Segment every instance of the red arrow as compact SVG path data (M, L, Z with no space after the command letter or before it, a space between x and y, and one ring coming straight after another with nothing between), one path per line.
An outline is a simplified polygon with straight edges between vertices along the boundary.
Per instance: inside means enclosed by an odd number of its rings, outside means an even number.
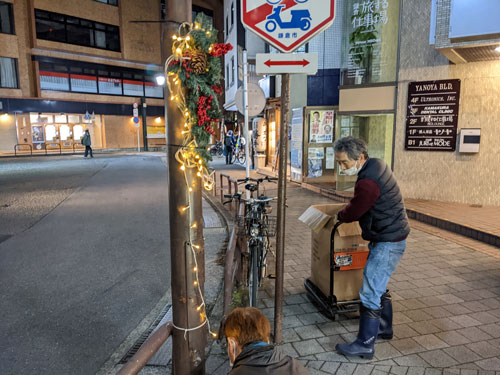
M275 61L267 60L264 64L270 67L274 65L279 66L286 66L301 65L304 67L310 64L310 62L305 59L301 60L303 61Z
M266 3L248 12L247 16L253 25L255 25L265 20L267 16L272 13L274 7L271 5ZM293 0L284 0L279 4L285 6L281 11L288 9L298 4Z

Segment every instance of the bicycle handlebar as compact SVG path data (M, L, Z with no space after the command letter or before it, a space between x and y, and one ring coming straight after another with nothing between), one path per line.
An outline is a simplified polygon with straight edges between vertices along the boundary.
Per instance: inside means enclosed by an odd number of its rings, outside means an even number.
M273 197L255 198L251 198L247 199L243 197L241 193L236 193L232 195L224 195L225 198L229 198L231 199L223 203L224 204L230 203L235 199L237 199L244 202L248 204L255 203L263 203L278 199L276 198L278 197Z
M237 179L238 184L245 183L249 181L255 182L259 184L265 181L271 182L278 181L278 178L275 178L267 176L262 178L256 179L248 177L243 179Z

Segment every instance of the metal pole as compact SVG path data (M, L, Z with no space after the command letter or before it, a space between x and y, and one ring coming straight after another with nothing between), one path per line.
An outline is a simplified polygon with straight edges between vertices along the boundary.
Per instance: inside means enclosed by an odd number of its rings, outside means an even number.
M197 308L201 302L194 286L195 272L193 272L194 262L189 246L189 235L191 230L193 242L200 246L196 251L196 257L201 260L204 256L203 241L203 223L201 213L201 181L191 169L186 168L186 177L192 188L192 192L188 191L185 181L184 173L176 159L175 155L183 141L182 133L184 122L184 117L174 102L169 100L170 93L165 85L165 110L167 121L167 140L169 213L171 266L171 284L173 319L173 324L177 327L187 329L199 326L203 321ZM205 373L205 349L208 329L204 326L198 329L186 332L182 329L174 328L173 333L172 357L173 375L201 375ZM169 20L163 30L164 57L168 57L172 52L173 34L177 34L178 27L182 22L192 22L192 0L167 0L166 5L166 11ZM190 209L182 210L190 200L191 204ZM198 266L200 270L204 268L204 264L199 261ZM196 228L191 228L191 222L196 222Z
M250 177L250 165L249 144L250 142L248 124L249 120L248 115L248 67L247 52L245 49L243 52L243 98L244 118L245 140L246 140L245 144L246 164L246 178ZM246 190L247 198L249 198L249 192L250 191Z
M140 152L140 138L139 127L137 127L137 136L138 148L138 152Z
M143 96L141 99L141 105L142 111L141 109L142 121L142 129L143 137L144 151L148 151L147 127L147 115L146 110L147 106L146 102L146 98Z
M286 203L287 160L288 152L288 139L289 109L290 103L290 74L282 74L281 102L280 142L279 149L278 202L277 223L276 266L275 297L275 311L274 340L279 345L282 341L283 303L284 255L285 231Z

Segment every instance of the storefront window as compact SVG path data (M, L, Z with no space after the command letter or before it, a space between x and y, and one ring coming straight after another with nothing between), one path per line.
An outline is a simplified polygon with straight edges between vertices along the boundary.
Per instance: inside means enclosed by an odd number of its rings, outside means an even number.
M343 33L344 37L343 42L342 75L343 85L350 85L386 82L392 82L396 80L396 67L398 40L399 8L399 0L345 0L344 5L344 12Z
M360 138L367 142L369 157L382 159L390 166L392 162L392 147L394 114L379 114L377 115L340 115L338 126L336 133L336 139L347 136L351 136ZM338 173L341 172L337 163L337 190L342 190L346 191L353 190L357 176L348 176Z

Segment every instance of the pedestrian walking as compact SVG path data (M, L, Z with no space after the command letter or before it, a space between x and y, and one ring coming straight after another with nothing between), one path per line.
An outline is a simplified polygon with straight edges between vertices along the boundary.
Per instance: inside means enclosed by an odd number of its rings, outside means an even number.
M93 155L91 145L91 137L88 129L87 129L81 141L81 144L85 146L85 153L84 157L87 158L87 157L90 152L90 157L93 158Z
M231 164L232 164L232 160L233 150L235 144L234 139L233 132L234 131L230 130L226 133L224 141L225 149L226 165Z
M264 375L268 374L279 375L305 375L309 373L299 361L287 355L284 355L279 348L270 343L270 326L269 322L259 309L252 307L236 308L229 314L224 323L222 332L226 336L228 356L232 369L228 375Z
M363 283L359 293L361 302L359 329L355 342L344 344L339 344L335 347L338 352L348 356L361 356L367 358L372 358L374 354L374 345L377 338L392 339L393 334L392 323L392 304L390 295L386 287L392 274L401 258L406 247L406 239L409 234L410 230L401 192L390 168L383 160L375 158L369 158L366 144L363 140L349 136L337 140L334 144L335 159L339 164L343 174L351 176L358 175L354 190L354 196L349 203L338 215L338 221L343 222L350 222L359 221L362 231L362 237L369 242L369 255L363 273Z

